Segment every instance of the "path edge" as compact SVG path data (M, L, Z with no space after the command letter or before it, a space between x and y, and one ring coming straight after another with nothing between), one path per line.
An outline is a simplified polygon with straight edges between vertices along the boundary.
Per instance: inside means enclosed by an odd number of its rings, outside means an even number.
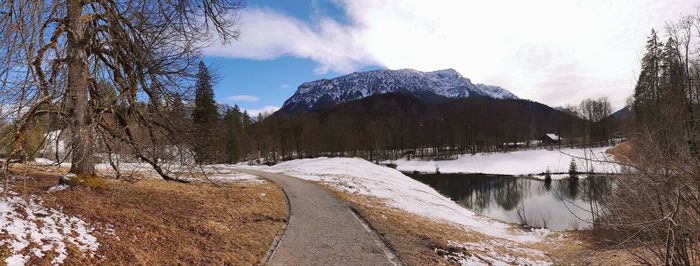
M283 225L282 229L282 233L277 236L273 241L270 247L266 252L262 259L258 265L267 265L282 241L283 238L286 234L288 225L291 219L291 202L288 195L286 191L283 187L272 180L261 175L256 174L254 173L258 171L253 170L253 173L249 172L247 173L253 174L259 178L261 178L275 185L279 189L281 190L284 195L287 207L287 214L286 221Z
M374 226L372 226L368 219L363 215L361 213L357 208L354 203L347 201L346 202L350 203L349 208L356 218L361 222L363 226L369 229L368 231L377 239L385 245L382 245L386 248L385 253L389 253L386 255L392 255L387 257L396 265L404 266L408 264L406 264L392 244L378 232Z

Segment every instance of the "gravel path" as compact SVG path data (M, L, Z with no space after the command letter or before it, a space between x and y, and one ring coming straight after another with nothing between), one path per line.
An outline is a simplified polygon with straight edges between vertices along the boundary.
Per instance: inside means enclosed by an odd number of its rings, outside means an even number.
M401 265L400 261L396 256L383 242L376 233L369 228L350 208L348 204L338 199L330 193L312 182L279 174L247 170L245 172L271 180L283 188L290 202L291 213L287 227L275 249L269 259L268 265Z

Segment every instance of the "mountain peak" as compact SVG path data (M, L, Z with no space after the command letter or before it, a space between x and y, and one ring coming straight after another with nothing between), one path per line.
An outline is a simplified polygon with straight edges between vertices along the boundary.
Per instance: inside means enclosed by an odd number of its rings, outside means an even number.
M427 73L439 74L456 75L457 75L461 76L462 75L455 70L456 69L450 68L446 68L448 69L437 70L429 72Z
M294 95L285 102L281 110L290 113L297 113L364 98L375 94L394 93L406 93L425 99L463 98L472 97L484 97L500 99L518 99L515 95L500 87L481 84L474 84L455 70L451 68L427 72L407 68L396 70L381 69L362 72L356 72L331 79L322 79L301 84Z

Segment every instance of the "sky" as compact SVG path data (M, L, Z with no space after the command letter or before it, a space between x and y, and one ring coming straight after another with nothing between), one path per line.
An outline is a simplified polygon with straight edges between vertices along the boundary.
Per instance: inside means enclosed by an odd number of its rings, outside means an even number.
M205 51L205 61L220 77L215 87L216 101L239 106L252 114L277 110L302 82L339 76L357 71L410 68L425 71L453 68L474 82L500 86L520 97L555 106L577 103L586 98L609 97L614 108L622 108L626 98L632 94L637 77L646 39L653 27L663 36L664 25L696 10L700 1L690 0L556 0L508 1L430 0L247 0L247 6L240 14L240 39L226 44L213 37Z

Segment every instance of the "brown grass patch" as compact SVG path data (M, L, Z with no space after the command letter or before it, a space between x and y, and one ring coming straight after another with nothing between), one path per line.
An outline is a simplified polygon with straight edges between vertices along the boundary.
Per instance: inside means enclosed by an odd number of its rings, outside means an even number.
M606 150L606 153L613 155L613 159L618 162L627 164L631 161L628 159L632 156L633 152L633 146L631 142L630 141L626 141L624 142L619 144L611 148Z
M554 262L558 265L636 265L634 257L627 251L619 247L601 244L598 238L594 237L589 231L574 231L566 233L566 238L561 240L557 245L542 245L543 249L548 250L548 253Z
M235 183L223 186L215 186L208 184L181 184L153 179L130 183L105 178L105 188L93 189L82 187L46 194L45 190L56 184L59 176L66 170L41 171L38 167L31 167L26 171L34 179L28 182L25 191L42 196L45 206L62 209L66 215L78 216L96 228L94 234L100 244L95 258L83 258L70 251L66 264L171 265L175 264L226 265L248 265L259 264L275 238L280 234L287 216L287 208L283 193L274 185L268 182L261 184L247 184ZM15 190L22 191L16 183Z

